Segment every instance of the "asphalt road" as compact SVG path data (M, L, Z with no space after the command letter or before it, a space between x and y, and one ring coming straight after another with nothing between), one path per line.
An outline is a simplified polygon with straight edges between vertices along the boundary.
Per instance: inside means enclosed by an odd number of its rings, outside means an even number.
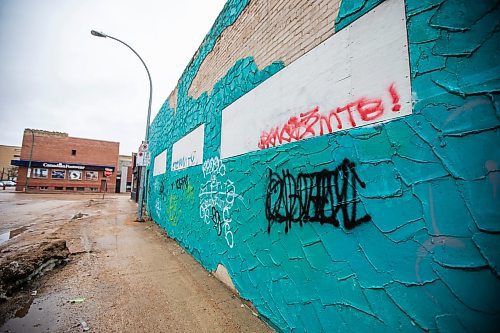
M12 318L6 321L1 328L1 332L135 332L273 332L242 301L209 273L162 230L153 222L141 223L135 222L136 205L130 200L128 195L107 195L102 200L102 195L64 194L41 194L0 193L0 234L12 230L18 230L14 237L4 243L0 255L11 254L43 240L64 239L71 254L67 264L46 274L32 285L21 290L17 298L14 311L10 308ZM0 306L0 311L7 311L5 304Z

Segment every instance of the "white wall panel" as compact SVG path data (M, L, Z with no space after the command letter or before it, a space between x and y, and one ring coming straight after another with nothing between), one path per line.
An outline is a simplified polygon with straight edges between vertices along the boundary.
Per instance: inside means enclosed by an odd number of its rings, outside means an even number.
M235 156L252 151L333 132L390 120L402 116L412 113L407 34L404 1L398 0L388 0L383 3L300 58L224 109L222 115L221 144L221 158ZM308 117L303 114L313 110Z
M153 175L154 176L160 175L165 173L167 171L166 170L167 150L164 150L164 151L157 155L154 160Z
M171 169L172 171L184 169L193 166L198 165L203 163L204 132L204 123L195 129L191 132L179 140L173 145L172 152L172 160Z

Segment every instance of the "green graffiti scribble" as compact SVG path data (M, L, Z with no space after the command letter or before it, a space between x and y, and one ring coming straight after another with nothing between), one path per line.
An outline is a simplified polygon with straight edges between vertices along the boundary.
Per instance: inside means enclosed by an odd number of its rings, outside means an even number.
M177 226L179 214L181 214L182 213L179 205L178 204L178 199L176 196L170 195L169 204L169 210L168 214L170 223L173 227Z
M194 187L190 184L189 184L186 190L186 197L190 202L194 201Z

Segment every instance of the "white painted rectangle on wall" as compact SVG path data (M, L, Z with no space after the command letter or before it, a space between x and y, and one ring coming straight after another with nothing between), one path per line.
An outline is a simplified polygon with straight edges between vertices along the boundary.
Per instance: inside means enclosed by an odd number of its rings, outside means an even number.
M157 155L154 160L153 176L157 176L165 173L166 171L167 151L168 150L164 150L164 151Z
M173 145L172 152L172 157L171 170L174 171L184 169L193 166L198 165L203 163L204 134L204 123L195 129L191 132L179 140Z
M221 142L221 158L226 158L299 140L385 121L411 114L412 110L408 47L404 0L387 0L270 78L223 110L222 115Z

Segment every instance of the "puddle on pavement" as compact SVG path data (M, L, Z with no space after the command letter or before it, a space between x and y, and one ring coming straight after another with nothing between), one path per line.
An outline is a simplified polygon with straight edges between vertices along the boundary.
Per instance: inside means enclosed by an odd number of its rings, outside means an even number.
M1 332L21 332L25 333L36 332L49 331L53 328L54 324L48 315L50 311L50 305L40 299L35 300L33 296L26 304L15 313L15 317L7 321L1 328Z
M0 244L1 244L10 239L10 231L8 231L8 232L0 234Z
M27 332L25 333L34 332L40 332L44 330L48 330L50 326L48 325L46 312L43 311L43 308L39 307L39 305L32 301L31 301L16 312L16 317L8 320L2 328L2 332Z
M25 226L20 228L19 228L0 234L0 244L1 244L26 231L27 229L27 227Z
M28 302L21 307L21 308L16 311L15 316L17 318L22 318L26 316L33 302L34 298L32 297L31 297Z

